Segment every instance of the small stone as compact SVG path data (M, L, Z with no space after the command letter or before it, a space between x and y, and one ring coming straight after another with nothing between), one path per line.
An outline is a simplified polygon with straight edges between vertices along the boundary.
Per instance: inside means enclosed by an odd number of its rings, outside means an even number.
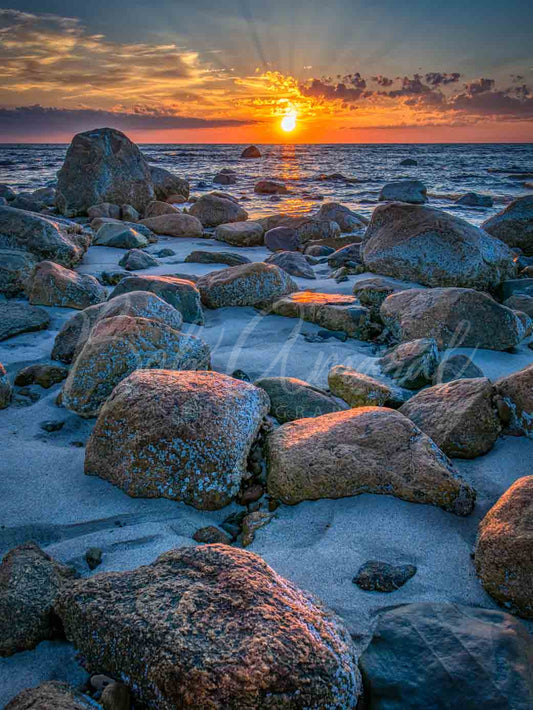
M14 382L16 386L25 386L35 384L47 389L61 382L67 378L69 372L68 368L60 366L40 364L35 364L24 368L17 373Z
M238 501L240 505L245 506L255 502L261 498L264 493L264 487L260 484L253 484L244 490L240 497Z
M50 433L55 432L61 430L65 423L64 421L58 420L49 420L41 422L40 427L45 431Z
M249 546L254 540L256 531L269 523L273 519L273 514L259 511L257 511L249 514L244 517L242 525L242 543L243 547Z
M394 565L386 562L378 561L368 561L362 565L352 582L365 591L370 591L390 593L400 588L410 579L414 576L417 570L416 566L410 564L400 565Z
M102 550L97 547L91 547L86 551L85 555L85 559L90 569L93 570L101 564L102 560Z
M238 369L234 371L233 371L231 375L231 377L247 382L251 382L251 379L247 373L242 370Z
M231 544L232 539L226 532L215 526L208 526L199 529L193 534L193 538L196 542L210 544L220 543L228 545Z

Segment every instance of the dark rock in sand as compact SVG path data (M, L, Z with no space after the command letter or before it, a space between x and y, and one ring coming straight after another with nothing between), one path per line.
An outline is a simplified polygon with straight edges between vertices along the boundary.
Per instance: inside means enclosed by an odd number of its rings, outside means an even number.
M373 276L357 280L354 285L353 292L362 304L370 309L373 317L379 317L380 308L385 299L390 295L397 292L407 290L411 288L424 288L420 285L391 278L382 276Z
M4 409L8 407L10 403L12 395L12 388L4 366L0 362L0 409Z
M257 222L246 221L224 224L220 224L215 231L215 239L225 242L234 246L242 247L261 246L264 242L264 231L261 225Z
M274 264L285 271L292 276L308 279L316 279L316 275L303 254L299 252L289 251L279 251L274 253L265 259L265 263Z
M276 707L298 710L306 708L329 708L339 710L355 707L361 690L359 671L352 641L339 619L315 598L278 575L257 555L225 545L207 545L173 550L162 555L152 564L130 572L110 573L83 580L62 596L59 607L68 636L81 651L89 667L97 667L115 675L123 674L129 678L136 701L158 710L172 710L177 707L253 708L259 710ZM191 624L190 610L194 610L194 624ZM132 652L132 648L142 649L142 654Z
M334 253L335 249L329 246L316 244L316 245L311 244L305 248L305 254L314 257L321 257L328 256Z
M434 374L439 364L439 355L436 341L432 338L421 338L398 345L380 359L379 364L383 372L397 381L400 386L410 390L417 390L432 382Z
M149 291L155 294L181 312L185 322L203 325L204 321L200 300L200 294L195 284L191 281L173 276L155 275L137 275L121 280L109 297L110 301L119 295L137 291Z
M250 259L242 255L231 252L205 251L198 250L190 253L185 259L185 263L225 264L229 266L233 266L250 263Z
M270 398L270 414L282 423L304 418L315 417L328 413L341 411L344 407L325 391L297 378L287 377L264 377L255 381L255 385L265 390Z
M420 180L400 180L402 181L393 182L386 184L381 190L379 197L379 201L394 201L415 204L422 204L427 202L427 192L426 187Z
M277 266L260 262L254 262L209 273L198 280L197 285L201 295L202 303L210 308L218 308L234 306L254 306L269 302L285 294L297 291L298 287L288 274Z
M423 602L396 607L380 614L372 641L360 659L367 701L373 710L407 710L464 708L470 710L528 710L533 704L533 681L530 671L533 652L533 642L526 628L511 616L500 611L461 606L457 604L434 602Z
M271 252L284 251L298 251L300 244L300 240L296 231L296 230L290 227L280 226L266 231L264 239L265 245Z
M47 420L40 423L40 428L49 433L53 433L59 431L64 427L65 421L57 420Z
M189 184L186 180L175 175L169 171L162 168L150 165L149 169L156 199L160 201L169 201L169 197L175 195L179 195L186 199L189 197Z
M150 254L139 249L132 249L123 256L119 262L119 265L128 271L147 269L159 265L158 260Z
M533 364L524 368L505 377L498 379L495 383L495 387L499 412L507 432L514 435L522 435L533 439Z
M95 277L88 274L81 274L49 261L43 261L36 265L26 285L26 291L30 304L35 305L66 307L81 310L106 300L107 296L106 290Z
M485 377L483 371L476 365L472 361L467 355L460 354L451 355L442 360L436 370L433 376L433 384L440 384L450 382L454 380Z
M473 192L469 192L464 195L455 201L455 204L463 206L483 207L486 208L493 206L493 198L488 195L483 195Z
M362 565L353 581L358 587L366 591L389 593L393 592L401 587L414 576L417 570L416 566L410 564L398 565L391 564L386 562L371 560Z
M193 535L193 539L197 542L207 544L213 544L217 543L221 544L230 545L232 541L230 536L223 530L215 526L208 526L198 529Z
M226 195L221 195L214 193L201 196L192 206L188 213L198 218L204 227L216 227L223 224L235 222L242 222L247 220L248 214L235 200Z
M101 706L88 696L84 695L66 683L53 680L54 681L48 681L34 688L26 689L21 692L6 705L4 710L97 710Z
M243 150L240 157L243 158L260 158L262 157L261 153L257 147L252 145L248 147Z
M15 377L14 384L17 386L26 386L36 384L46 389L65 380L68 375L68 368L56 365L34 364L19 370Z
M24 251L8 249L0 249L0 293L8 297L13 297L23 292L25 283L31 274L35 265L38 261L36 257L30 253Z
M503 210L483 223L481 228L494 237L501 240L511 247L519 247L526 255L533 256L533 195L527 195L513 201Z
M96 234L93 243L94 246L103 246L127 249L147 247L149 241L147 237L136 229L117 222L109 222L101 225Z
M48 328L50 321L49 315L44 309L27 305L26 303L11 301L0 303L0 341L4 340L24 332L30 332Z
M272 512L255 511L248 514L243 518L242 525L242 546L245 548L252 544L255 538L256 531L268 524L274 516Z

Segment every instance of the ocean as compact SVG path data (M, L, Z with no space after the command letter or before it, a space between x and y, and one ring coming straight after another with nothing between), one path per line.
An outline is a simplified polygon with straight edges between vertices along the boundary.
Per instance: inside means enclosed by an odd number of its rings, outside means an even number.
M533 144L431 144L259 145L263 159L240 159L242 145L176 144L144 144L139 147L151 163L172 171L190 181L192 195L217 189L229 192L243 200L243 205L252 217L264 216L273 212L302 213L316 210L322 201L338 201L368 217L377 203L380 188L389 181L410 178L420 179L427 186L430 203L478 224L513 199L533 191L525 185L533 183ZM6 183L18 191L30 191L54 182L67 148L67 144L2 144L0 148L0 183ZM275 199L253 194L254 183L263 178L282 180L290 190L290 195ZM454 201L466 192L477 192L491 195L494 200L494 208L475 208L455 205ZM213 185L212 178L221 168L233 168L238 174L237 184L228 186ZM418 166L408 167L399 165L406 157L417 160ZM346 178L326 179L322 177L339 173Z

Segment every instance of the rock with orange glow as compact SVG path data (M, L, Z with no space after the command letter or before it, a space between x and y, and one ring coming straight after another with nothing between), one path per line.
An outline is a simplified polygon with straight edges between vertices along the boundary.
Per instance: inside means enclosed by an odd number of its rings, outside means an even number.
M153 710L199 709L206 710L355 710L362 688L355 646L342 621L319 600L279 575L256 554L226 545L215 544L169 550L151 564L130 571L99 574L71 585L61 596L58 607L68 637L81 652L91 672L105 672L113 676L128 678L137 705Z
M319 293L310 291L299 291L275 301L271 307L272 312L278 315L295 318L314 323L329 330L345 332L348 336L363 340L369 339L375 332L370 320L369 310L361 305L354 296L348 295Z
M458 515L468 515L474 507L475 492L459 475L450 461L429 437L398 411L382 407L360 407L354 409L296 421L283 425L269 435L266 448L268 472L267 483L270 496L290 505L306 500L333 499L368 493L391 495L411 502L431 504Z
M87 307L97 304L106 300L107 294L106 290L95 277L88 274L81 274L50 261L42 261L36 265L26 284L26 291L30 304L35 305L56 306L72 308L82 310Z
M518 479L489 511L480 523L475 552L475 566L484 588L497 602L518 615L533 620L533 475Z
M286 194L289 192L286 186L282 183L277 181L271 180L261 180L255 184L254 188L254 192L258 194L265 194L269 195L280 194Z
M226 195L211 193L202 196L193 204L189 211L189 214L199 219L201 223L204 227L216 227L222 224L234 222L242 222L247 220L248 214L235 200Z
M108 480L133 497L165 498L181 501L203 510L216 510L228 504L236 497L247 474L247 458L271 403L264 389L219 373L169 370L138 370L118 384L102 408L86 450L85 473Z
M248 147L243 150L240 157L243 158L260 158L262 157L261 153L257 147L253 145Z
M268 303L281 296L298 290L298 286L287 273L275 265L259 262L255 262L212 272L200 278L196 284L200 292L203 304L210 308L217 308L237 306L256 306Z

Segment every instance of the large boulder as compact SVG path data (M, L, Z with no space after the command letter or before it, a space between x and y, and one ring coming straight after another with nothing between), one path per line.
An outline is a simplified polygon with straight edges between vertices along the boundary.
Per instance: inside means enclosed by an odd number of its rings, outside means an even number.
M334 221L339 225L341 232L352 232L364 228L368 223L368 219L341 204L334 202L329 202L322 204L316 215L316 219Z
M389 403L393 398L393 393L392 388L370 376L359 372L352 368L341 365L337 365L332 368L328 374L328 385L332 393L346 402L352 407L371 406L383 406Z
M259 262L255 262L211 272L200 278L197 283L203 304L210 308L218 308L236 306L254 306L268 302L283 295L298 290L297 286L287 273L277 266Z
M394 202L376 207L366 233L362 252L363 262L369 271L434 287L445 286L471 287L482 290L496 288L502 280L515 276L516 267L511 250L502 242L464 220L433 207L411 205Z
M518 479L489 511L480 523L475 550L475 566L484 588L496 601L514 613L529 619L533 618L533 475Z
M158 201L167 201L170 196L179 195L187 199L189 198L189 185L188 181L175 175L169 171L157 166L150 165L149 169L153 186L155 197Z
M408 341L420 338L434 338L440 350L450 347L475 347L496 350L506 350L517 345L525 336L525 329L521 321L512 310L499 304L489 296L473 289L451 288L434 288L432 289L413 289L393 294L387 297L380 308L381 317L395 339L399 341Z
M96 415L117 384L137 369L151 369L166 368L176 370L208 369L210 365L210 348L201 340L177 331L161 322L143 318L119 315L101 320L93 327L83 348L75 360L63 387L63 403L66 408L83 417L92 417Z
M397 381L400 386L410 390L417 390L432 382L434 375L439 363L439 355L436 341L432 338L421 338L401 344L392 349L379 359L379 365L384 373Z
M282 423L308 417L314 417L344 409L333 397L323 390L297 378L289 377L271 376L273 377L263 377L255 381L255 385L265 390L270 398L270 414Z
M4 710L96 710L102 706L89 697L83 694L65 683L57 681L47 681L36 687L23 690L6 705Z
M449 460L426 434L398 411L382 407L359 407L354 409L296 421L283 425L268 436L266 453L268 472L267 483L270 496L290 505L306 500L333 499L366 493L387 494L412 502L432 504L459 515L468 515L474 507L475 491L461 479Z
M55 339L51 355L52 359L70 363L79 353L85 344L94 325L100 320L121 315L135 317L146 318L164 323L175 330L179 330L183 322L183 318L181 312L155 294L147 291L132 291L114 297L110 301L86 308L81 312L74 315L65 323Z
M531 660L533 656L533 641L525 626L508 614L498 611L440 602L422 602L389 609L379 615L372 641L360 658L360 663L368 706L374 710L439 709L463 708L473 710L526 710L533 706L533 677L531 673Z
M482 229L511 247L519 247L527 256L533 256L533 195L527 195L513 201L502 211L485 221L482 225Z
M116 485L133 497L162 497L182 501L199 509L214 510L224 507L236 496L246 475L247 458L269 406L269 400L264 391L248 383L214 372L182 372L156 369L139 370L120 383L102 409L86 449L85 474L98 476Z
M243 247L261 246L264 242L264 231L260 223L248 221L224 224L220 224L215 231L215 239L225 242L234 246Z
M122 223L113 221L104 223L97 230L93 243L94 246L102 246L127 249L146 247L149 243L149 239L135 228Z
M315 273L304 255L300 252L288 251L279 251L274 253L265 259L265 263L274 264L285 271L292 276L308 279L316 279Z
M12 394L12 388L7 374L4 366L0 362L0 409L4 409L8 407L11 400Z
M499 401L498 406L500 415L508 433L516 435L523 435L533 439L533 364L500 379L495 382L495 390Z
M144 219L140 223L147 227L152 231L157 234L180 238L198 238L202 237L203 231L202 223L194 216L180 212L170 213Z
M50 260L68 267L75 265L81 260L89 245L90 238L83 233L80 225L66 222L7 206L0 206L0 249L7 249L28 252L38 260Z
M275 301L271 306L271 311L275 314L282 316L295 318L314 323L320 327L335 331L343 331L350 337L366 340L370 338L373 332L368 309L360 305L353 295L330 294L307 291L298 291Z
M8 297L12 297L17 295L24 291L25 283L31 274L36 263L37 259L31 253L19 250L5 249L0 249L0 293Z
M26 285L26 291L30 304L34 305L57 306L77 309L81 310L106 300L107 296L106 290L95 277L88 274L81 274L49 261L44 261L37 264Z
M22 333L40 330L48 328L50 322L50 318L48 314L44 309L28 305L25 303L13 301L0 302L0 341Z
M56 196L56 206L61 213L70 217L87 214L88 208L101 202L107 202L118 205L129 204L141 213L155 196L152 178L149 167L138 147L121 132L111 128L102 128L75 135L69 147L62 167L58 173L58 180Z
M411 398L401 407L400 412L406 416L431 438L447 456L468 459L487 453L494 446L501 429L495 406L493 385L486 377L470 379L460 379L426 388Z
M121 280L110 295L109 300L123 294L139 291L149 291L155 294L182 313L185 322L203 325L204 319L200 299L200 294L195 284L191 281L171 276L157 275L135 275Z
M427 190L425 185L419 180L402 180L394 182L388 183L380 190L379 201L395 201L414 204L422 204L427 202Z
M246 221L248 217L248 213L235 201L227 197L214 194L207 194L200 197L192 206L188 213L198 218L204 227L216 227L222 224Z
M269 710L274 708L352 710L356 707L361 685L354 646L340 619L315 598L274 572L258 555L226 545L218 544L174 549L160 556L153 564L126 572L101 574L77 583L62 595L58 608L68 636L83 655L90 669L129 678L137 702L153 710L174 710L178 708L223 708Z
M243 150L240 156L242 158L261 158L262 156L260 150L255 146L253 145L248 147Z
M6 554L0 566L0 656L9 656L15 653L32 649L42 641L56 637L61 628L54 614L53 608L60 588L76 576L73 570L63 565L49 556L34 543L28 542L15 548Z

